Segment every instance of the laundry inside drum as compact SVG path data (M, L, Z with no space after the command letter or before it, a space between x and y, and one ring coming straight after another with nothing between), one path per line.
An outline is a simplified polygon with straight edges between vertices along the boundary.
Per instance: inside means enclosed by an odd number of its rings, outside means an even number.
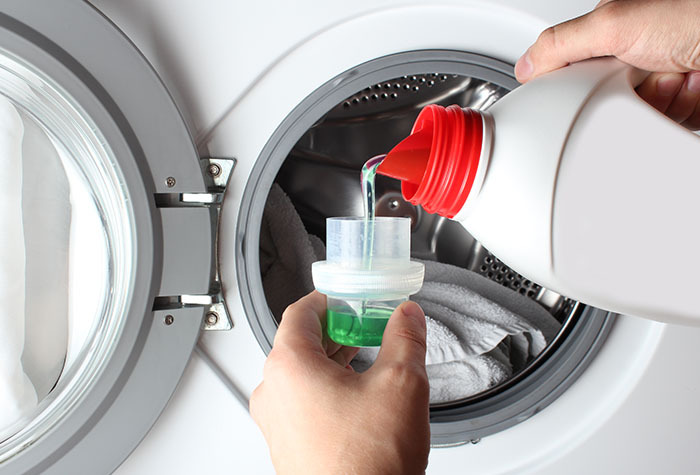
M543 361L579 315L580 305L532 282L508 267L473 238L460 224L427 212L403 200L398 181L378 175L376 182L376 215L410 217L412 225L411 245L412 257L425 263L426 271L424 288L411 298L422 306L427 316L428 340L427 369L431 387L431 405L435 408L477 400L516 383ZM324 259L325 221L328 216L362 216L363 210L359 170L368 158L388 151L408 134L420 109L427 104L458 105L485 110L509 91L503 87L474 77L434 72L393 78L369 85L336 104L299 139L283 163L268 196L261 227L260 266L265 295L272 314L279 321L286 306L313 289L310 267L312 262ZM371 366L377 349L362 349L352 364L358 372Z

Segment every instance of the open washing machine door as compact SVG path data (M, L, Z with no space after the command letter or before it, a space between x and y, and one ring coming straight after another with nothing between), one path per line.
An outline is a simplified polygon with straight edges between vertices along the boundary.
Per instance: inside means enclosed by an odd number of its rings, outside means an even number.
M486 55L449 49L400 50L365 61L326 79L298 101L278 123L267 116L278 114L293 89L276 87L294 70L304 70L297 60L279 64L223 122L221 138L241 161L233 180L245 186L231 186L222 218L221 240L228 245L221 248L224 286L228 303L241 302L242 311L261 349L270 352L283 309L310 289L301 292L302 283L311 281L307 265L300 264L310 253L305 244L325 240L325 221L327 217L359 215L363 211L358 172L368 157L378 155L400 141L424 104L434 103L486 109L518 85L512 74L512 65ZM544 349L522 367L514 362L512 374L499 383L480 390L430 401L431 445L443 447L474 443L522 423L551 404L574 383L601 349L616 317L545 289L506 266L459 225L403 201L397 182L380 178L376 181L377 215L411 217L411 254L436 273L458 272L474 276L475 282L457 285L485 290L487 286L502 295L515 295L514 311L522 313L533 306L557 328ZM270 262L279 248L297 259L293 280L299 288L279 284ZM235 362L229 335L211 335L203 337L203 344L218 361ZM288 199L283 240L273 236L274 210L286 209L279 195L284 194ZM306 233L292 233L289 216L297 216ZM246 121L256 127L248 127L246 139L233 142L234 132L246 129ZM465 372L455 365L449 379L456 382Z
M10 427L0 428L0 473L107 473L115 469L131 452L153 424L177 386L201 329L225 329L231 326L219 293L214 246L220 201L232 161L198 159L188 130L169 94L149 64L121 32L88 3L65 0L32 1L7 0L0 14L0 94L23 124L22 165L22 204L25 258L17 260L26 274L24 292L26 325L22 363L39 401ZM41 302L60 302L53 308L34 308Z

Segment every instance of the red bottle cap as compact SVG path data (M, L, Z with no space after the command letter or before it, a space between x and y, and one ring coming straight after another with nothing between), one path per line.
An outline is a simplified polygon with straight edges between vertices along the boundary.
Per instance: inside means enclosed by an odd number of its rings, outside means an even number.
M454 217L464 205L473 185L480 159L483 137L483 126L481 114L477 111L453 105L446 108L438 105L429 105L422 110L415 121L411 134L391 150L376 170L380 174L401 180L403 198L413 204L422 206L426 211L450 218Z

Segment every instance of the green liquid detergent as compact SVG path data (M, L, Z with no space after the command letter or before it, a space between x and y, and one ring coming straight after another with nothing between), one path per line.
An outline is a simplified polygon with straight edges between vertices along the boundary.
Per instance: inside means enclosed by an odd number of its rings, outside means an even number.
M392 313L390 309L367 306L366 301L362 301L361 307L356 309L350 306L342 308L331 308L327 310L327 333L332 340L345 346L380 346L384 329ZM361 185L363 198L364 224L362 263L363 269L372 270L372 260L374 236L375 202L375 178L377 169L386 155L380 155L369 160L363 165L361 176Z
M379 346L382 341L383 332L392 313L392 309L368 307L364 309L360 317L351 310L347 308L337 309L331 308L327 310L327 331L330 338L334 341L343 345L359 347L368 346Z

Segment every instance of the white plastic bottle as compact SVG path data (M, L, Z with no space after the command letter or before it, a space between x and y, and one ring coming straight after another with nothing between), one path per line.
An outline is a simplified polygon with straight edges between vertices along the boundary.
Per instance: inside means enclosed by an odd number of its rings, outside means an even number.
M700 302L697 297L700 273L700 137L669 120L642 100L633 90L646 75L610 57L581 62L548 74L517 88L486 112L430 105L420 113L411 135L393 149L378 169L378 173L401 179L404 198L429 210L459 221L483 245L516 271L552 290L603 309L670 322L700 325Z

